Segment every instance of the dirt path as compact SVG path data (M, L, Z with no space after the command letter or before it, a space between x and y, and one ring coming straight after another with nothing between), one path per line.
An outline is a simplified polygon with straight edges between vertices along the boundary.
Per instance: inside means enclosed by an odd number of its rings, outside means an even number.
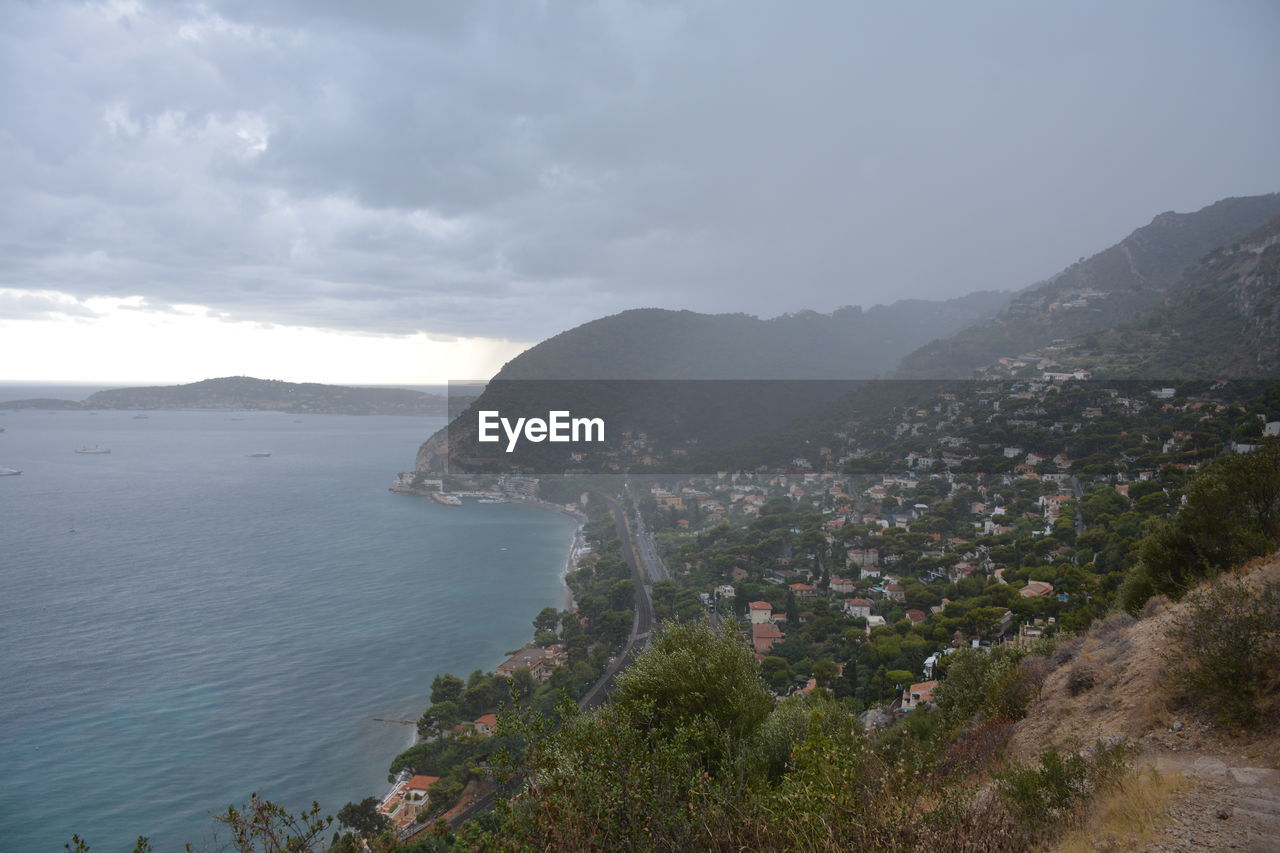
M1143 761L1163 771L1181 773L1187 778L1187 786L1173 796L1168 810L1166 827L1161 837L1141 849L1145 851L1199 851L1242 850L1251 853L1274 853L1280 850L1280 770L1259 765L1263 763L1227 753L1207 755L1205 750L1181 751L1148 750Z

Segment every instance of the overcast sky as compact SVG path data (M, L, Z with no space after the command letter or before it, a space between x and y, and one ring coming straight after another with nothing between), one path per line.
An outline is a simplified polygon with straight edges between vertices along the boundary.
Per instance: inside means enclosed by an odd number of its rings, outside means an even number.
M1192 211L1223 197L1280 190L1280 3L1256 2L887 3L824 2L409 2L3 2L0 14L0 379L191 379L237 371L289 379L399 382L485 375L527 344L593 318L637 306L774 314L1026 286L1116 241L1164 210ZM271 361L272 341L291 341L292 359Z

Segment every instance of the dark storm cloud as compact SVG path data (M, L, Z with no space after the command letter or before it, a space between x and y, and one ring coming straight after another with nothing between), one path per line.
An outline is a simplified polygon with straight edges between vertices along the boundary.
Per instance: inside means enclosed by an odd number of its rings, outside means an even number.
M1270 44L1280 13L1269 3L988 4L718 3L373 3L228 1L201 5L167 3L7 4L0 11L0 176L9 198L0 211L0 287L209 305L231 317L375 331L538 338L607 312L648 305L765 313L1024 286L1115 240L1164 209L1191 210L1220 198L1280 189L1280 114L1270 107L1280 86L1280 59Z

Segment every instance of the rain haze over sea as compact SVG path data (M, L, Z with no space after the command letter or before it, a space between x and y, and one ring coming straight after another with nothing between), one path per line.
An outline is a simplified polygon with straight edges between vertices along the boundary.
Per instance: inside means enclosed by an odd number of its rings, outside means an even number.
M74 831L98 851L127 850L138 834L150 836L158 851L204 841L215 825L206 813L245 801L254 790L295 810L318 800L326 813L385 789L387 765L411 739L413 728L372 719L415 719L426 704L433 675L493 668L506 651L527 642L537 610L560 603L564 562L576 523L558 513L511 504L451 508L386 490L395 473L410 467L418 444L442 422L425 418L321 416L271 413L22 411L0 413L0 465L24 471L0 480L0 686L0 835L13 850L59 850ZM74 449L98 444L111 454L75 454Z

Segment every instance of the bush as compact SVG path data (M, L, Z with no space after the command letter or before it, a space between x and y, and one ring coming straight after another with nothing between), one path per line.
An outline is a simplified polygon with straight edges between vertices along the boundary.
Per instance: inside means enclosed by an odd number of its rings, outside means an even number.
M1168 598L1162 595L1158 595L1148 599L1142 610L1141 619L1147 619L1152 618L1165 610L1169 604Z
M1083 637L1076 636L1059 644L1054 650L1050 658L1053 664L1059 667L1069 663L1076 658L1083 643Z
M1257 452L1227 456L1202 469L1186 491L1185 502L1172 519L1153 522L1138 547L1139 559L1127 575L1119 591L1119 604L1129 613L1139 613L1150 596L1163 593L1176 601L1200 580L1234 569L1252 558L1272 552L1280 541L1280 443L1269 438Z
M1016 721L988 719L965 731L942 752L939 761L939 772L944 775L961 775L981 770L998 759L1016 728Z
M1127 743L1104 744L1100 742L1093 751L1093 760L1080 753L1061 754L1055 751L1049 751L1040 756L1038 765L1016 765L1000 775L999 794L1023 828L1030 831L1043 830L1072 812L1094 792L1120 777L1133 750Z
M1099 679L1099 668L1091 658L1080 658L1067 675L1067 689L1073 697L1092 689L1097 683Z
M1207 706L1223 723L1234 726L1248 726L1268 715L1274 705L1277 681L1280 676L1280 586L1272 581L1255 590L1238 578L1224 578L1190 595L1188 607L1168 630L1167 662L1172 678L1187 700Z

